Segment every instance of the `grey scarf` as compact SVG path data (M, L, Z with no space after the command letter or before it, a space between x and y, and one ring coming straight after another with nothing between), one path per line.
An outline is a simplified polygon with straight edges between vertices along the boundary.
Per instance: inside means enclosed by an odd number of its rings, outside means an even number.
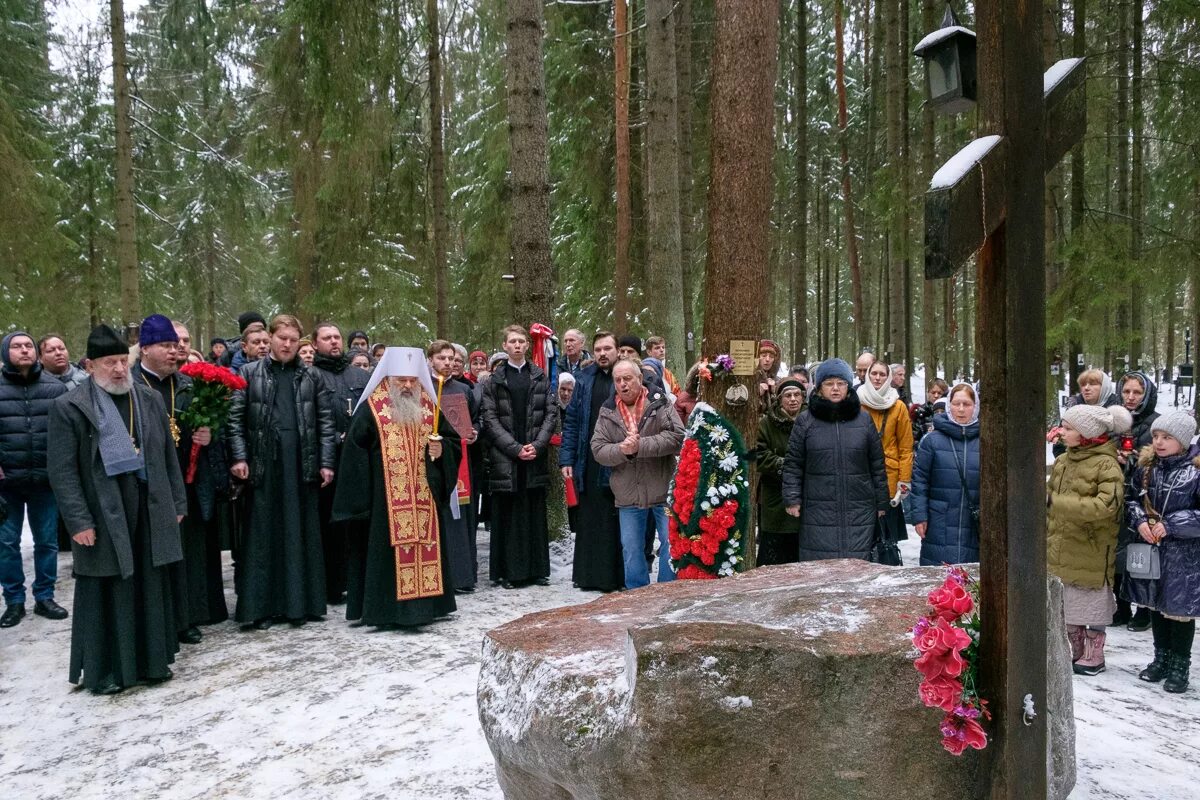
M93 405L98 419L99 439L99 451L107 476L111 477L136 471L141 478L145 479L144 457L134 446L129 433L128 422L120 413L111 395L98 386L93 386ZM135 390L131 387L130 396L130 406L140 442L142 435L139 416L136 412Z

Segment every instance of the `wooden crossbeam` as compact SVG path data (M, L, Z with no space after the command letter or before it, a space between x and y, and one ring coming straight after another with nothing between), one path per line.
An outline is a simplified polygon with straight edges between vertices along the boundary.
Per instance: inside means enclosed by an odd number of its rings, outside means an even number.
M950 178L939 181L940 169L925 197L925 278L930 280L950 277L982 247L987 236L994 232L1004 220L1007 207L1004 177L1009 169L1010 147L1008 138L1003 138L979 158L971 158L972 149L981 150L977 142L970 143L942 169L950 168ZM1067 59L1051 67L1043 77L1045 164L1048 172L1083 136L1086 128L1085 64L1082 59Z

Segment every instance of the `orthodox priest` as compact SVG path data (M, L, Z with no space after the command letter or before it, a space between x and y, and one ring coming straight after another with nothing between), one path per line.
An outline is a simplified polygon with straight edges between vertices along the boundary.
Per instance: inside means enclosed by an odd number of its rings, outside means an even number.
M436 395L425 353L417 347L388 347L377 366L353 416L343 447L333 511L334 520L365 520L369 529L364 549L353 548L349 555L351 577L347 600L347 618L363 624L385 628L425 624L456 610L452 575L443 536L457 498L456 481L461 439L436 408Z
M157 683L173 677L170 667L179 648L174 608L177 591L169 567L182 559L179 524L187 510L187 498L164 403L157 392L131 379L126 342L112 329L102 324L92 331L87 342L88 371L92 378L56 400L49 415L49 472L60 512L72 540L73 570L76 576L69 681L82 684L96 694L113 694L138 683Z
M326 610L326 588L318 512L318 488L334 482L336 434L329 397L316 373L298 358L301 323L292 315L278 315L271 320L269 357L247 364L240 372L248 386L234 393L230 407L228 430L234 477L252 482L252 495L249 522L240 551L236 579L238 596L235 615L245 630L269 628L275 620L285 619L296 628L311 620L322 620Z
M194 430L181 421L178 416L190 405L193 391L191 378L179 374L179 332L181 328L163 315L155 314L144 319L139 330L139 359L132 373L132 380L156 391L163 400L169 419L169 427L182 472L187 470L193 442L200 445L195 481L187 486L188 512L180 527L184 559L173 568L181 570L186 595L177 599L176 607L180 642L190 644L198 643L202 637L199 626L215 624L229 619L222 579L221 549L214 518L217 491L229 485L221 447L209 447L213 440L211 430L205 427Z
M460 439L458 464L457 493L458 514L449 519L443 533L446 554L450 562L454 590L461 593L473 593L477 580L477 526L475 510L471 504L471 476L469 446L477 440L479 414L471 387L454 378L455 346L447 340L435 340L425 349L435 382L440 376L442 383L439 410Z

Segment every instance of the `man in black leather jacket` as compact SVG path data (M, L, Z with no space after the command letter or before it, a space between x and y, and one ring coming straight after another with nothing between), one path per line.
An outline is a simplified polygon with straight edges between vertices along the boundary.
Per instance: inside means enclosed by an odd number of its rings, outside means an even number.
M252 504L248 526L238 564L237 621L261 630L270 627L274 619L285 618L297 627L307 620L322 619L326 609L326 588L318 514L318 488L331 485L335 474L336 432L329 396L315 370L306 367L297 355L301 329L298 319L289 315L278 315L270 322L270 356L246 365L241 374L248 387L235 393L231 406L228 435L234 476L252 483Z

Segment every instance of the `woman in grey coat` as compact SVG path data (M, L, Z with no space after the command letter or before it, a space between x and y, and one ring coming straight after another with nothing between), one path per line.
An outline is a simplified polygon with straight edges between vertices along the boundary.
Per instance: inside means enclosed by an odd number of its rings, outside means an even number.
M869 414L862 409L857 395L849 391L854 376L848 364L839 358L824 361L813 376L817 389L792 429L782 471L783 497L787 513L801 518L800 561L845 558L868 559L875 541L877 520L885 514L889 502L886 472L881 441Z

